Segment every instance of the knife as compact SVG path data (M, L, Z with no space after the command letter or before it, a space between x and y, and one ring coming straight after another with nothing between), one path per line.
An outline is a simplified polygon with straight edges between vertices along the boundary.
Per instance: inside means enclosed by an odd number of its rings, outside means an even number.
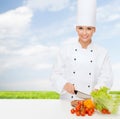
M76 95L80 98L86 99L90 99L91 97L91 96L87 94L77 90L74 90L75 95Z

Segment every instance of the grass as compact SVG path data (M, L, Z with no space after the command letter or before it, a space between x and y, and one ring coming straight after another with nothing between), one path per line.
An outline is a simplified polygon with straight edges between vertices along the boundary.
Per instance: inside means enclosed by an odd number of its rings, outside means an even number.
M59 99L59 94L53 91L0 91L0 99Z
M57 92L53 91L0 91L0 99L59 99L59 95L60 96ZM110 94L115 95L115 97L120 99L120 91L110 91Z
M113 98L117 99L118 104L120 105L120 91L110 91L110 93L113 97Z
M120 95L120 91L110 91L110 94L115 94Z

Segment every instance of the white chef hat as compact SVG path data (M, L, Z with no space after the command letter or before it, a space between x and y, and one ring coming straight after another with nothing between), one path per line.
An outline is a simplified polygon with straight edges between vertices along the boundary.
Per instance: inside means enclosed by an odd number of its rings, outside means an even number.
M96 25L96 0L78 0L77 6L78 4L77 8L78 12L77 10L77 26L91 26L95 27Z

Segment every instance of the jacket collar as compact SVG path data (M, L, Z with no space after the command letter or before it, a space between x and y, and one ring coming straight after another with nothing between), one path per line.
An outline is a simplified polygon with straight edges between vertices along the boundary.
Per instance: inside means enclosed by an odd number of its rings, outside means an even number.
M91 42L87 47L86 49L93 49L94 44L91 40ZM83 49L80 43L79 44L79 40L77 43L78 47L81 47L79 48Z

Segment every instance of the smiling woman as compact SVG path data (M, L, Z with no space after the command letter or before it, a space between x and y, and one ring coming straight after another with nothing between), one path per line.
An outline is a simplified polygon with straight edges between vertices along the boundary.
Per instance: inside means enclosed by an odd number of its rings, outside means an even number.
M23 90L42 90L47 89L48 91L51 87L45 83L44 84L39 81L44 80L48 80L50 76L51 70L51 65L55 62L55 58L59 45L66 42L70 43L71 39L76 39L76 33L73 29L76 13L76 0L61 0L59 1L53 0L0 0L0 90L5 91L11 91L16 90L14 91ZM119 14L120 12L119 6L120 0L98 0L98 10L97 8L98 16L97 18L99 22L97 25L98 27L95 37L97 43L101 44L107 48L110 52L110 53L114 68L115 77L113 89L116 90L120 90L120 65L118 65L120 61L119 49L119 42L120 20ZM115 48L112 47L114 43Z

